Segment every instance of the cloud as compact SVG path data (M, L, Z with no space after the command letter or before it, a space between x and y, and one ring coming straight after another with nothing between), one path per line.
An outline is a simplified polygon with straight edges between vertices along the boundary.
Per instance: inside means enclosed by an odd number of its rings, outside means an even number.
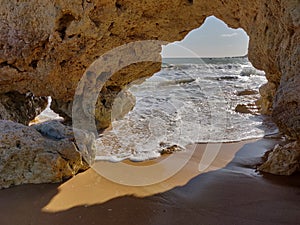
M232 37L238 35L238 33L234 32L235 33L226 34L222 34L221 37L228 38L228 37Z

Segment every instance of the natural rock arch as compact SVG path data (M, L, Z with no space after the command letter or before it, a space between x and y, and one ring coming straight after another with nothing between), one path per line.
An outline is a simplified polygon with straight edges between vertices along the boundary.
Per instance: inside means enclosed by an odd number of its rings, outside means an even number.
M265 71L269 82L262 90L265 108L271 107L270 102L273 102L273 117L283 132L295 138L300 138L299 106L300 102L298 93L300 88L299 67L299 0L264 1L258 0L247 2L238 0L232 1L221 0L205 1L150 1L142 2L130 0L66 1L52 1L32 0L27 2L7 1L1 5L0 62L0 88L2 94L14 91L22 93L31 92L38 96L50 96L57 101L57 111L61 111L68 101L72 100L77 83L84 71L98 56L115 47L131 41L153 39L169 41L180 40L191 30L201 25L207 16L214 15L224 21L231 27L244 29L250 37L249 50L249 58L255 67ZM119 80L120 75L116 74L107 85L108 89L102 93L103 97L121 89L123 85L139 77L151 75L160 68L159 63L147 63L122 72L128 75Z
M160 40L172 42L183 38L190 31L200 26L207 16L213 15L222 20L233 28L243 28L250 37L248 56L253 65L257 68L265 71L269 82L261 90L265 113L270 113L282 132L294 139L300 139L300 59L300 4L299 0L280 0L276 1L264 0L245 1L241 0L182 0L166 1L106 0L66 0L33 0L21 1L14 0L2 2L0 8L0 94L5 95L16 92L23 94L32 93L36 96L50 96L54 99L52 108L66 117L71 116L70 112L73 96L79 80L87 67L98 57L109 50L126 43L139 40ZM104 118L103 124L109 120L110 106L103 103L108 102L127 84L136 79L146 76L150 76L160 69L160 63L145 62L140 64L135 64L120 71L111 78L106 84L100 95L99 105L101 109L98 117L99 121ZM0 98L0 118L4 118L11 109L3 107ZM32 98L40 103L32 104L33 107L45 106L45 100ZM28 121L28 119L18 119L14 121ZM158 47L157 54L161 53Z

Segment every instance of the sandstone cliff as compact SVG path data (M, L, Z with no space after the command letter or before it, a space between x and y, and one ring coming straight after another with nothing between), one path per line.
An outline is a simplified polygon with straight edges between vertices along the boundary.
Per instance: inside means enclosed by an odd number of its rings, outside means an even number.
M70 119L72 100L79 80L86 69L95 59L109 50L126 43L139 40L155 40L172 41L181 40L191 30L201 26L207 16L214 15L221 19L233 28L243 28L250 37L249 50L249 59L255 67L265 71L269 83L261 89L263 112L271 114L281 131L293 139L300 140L300 59L300 4L299 0L255 0L251 1L237 0L174 0L170 1L102 0L28 0L24 1L12 0L3 0L0 7L0 95L15 92L25 95L30 93L38 97L51 96L53 100L52 108L63 116ZM134 80L142 77L149 76L160 69L160 63L149 62L135 64L125 68L112 76L101 91L98 101L99 110L96 116L100 129L108 126L110 122L110 102L123 87ZM15 119L18 123L29 119L24 118L21 120ZM6 113L15 109L6 108ZM159 54L159 47L155 53ZM33 108L38 107L32 103Z

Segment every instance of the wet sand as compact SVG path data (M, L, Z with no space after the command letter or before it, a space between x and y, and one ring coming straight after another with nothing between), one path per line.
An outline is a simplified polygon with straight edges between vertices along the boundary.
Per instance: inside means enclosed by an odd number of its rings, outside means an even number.
M129 186L118 184L99 175L92 169L78 175L62 184L52 184L24 185L0 191L0 225L6 225L51 225L62 225L73 224L80 225L99 224L108 225L119 224L162 225L166 224L215 225L239 225L243 224L256 225L262 224L267 225L287 224L294 225L300 224L300 174L288 177L260 174L255 171L255 165L259 163L264 152L272 147L277 141L261 139L234 143L222 144L213 161L207 168L200 166L205 171L199 171L199 164L205 155L206 143L188 147L191 149L196 148L188 162L173 176L161 182L145 186ZM141 170L154 165L163 165L154 167L153 174L145 174L145 180L152 182L150 178L155 173L164 174L167 169L164 163L159 163L172 156L164 156L162 159L139 163L124 162L122 166L127 165ZM175 159L170 165L170 169L176 161L182 163L181 159L185 158L190 150L173 154ZM123 175L129 179L134 176L123 170ZM114 164L117 169L119 164Z

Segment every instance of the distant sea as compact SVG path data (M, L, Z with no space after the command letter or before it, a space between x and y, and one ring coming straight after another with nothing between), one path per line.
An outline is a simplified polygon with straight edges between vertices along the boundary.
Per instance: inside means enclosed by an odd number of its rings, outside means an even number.
M264 72L255 69L246 57L229 57L227 58L164 58L161 71L146 80L141 84L128 86L128 90L136 97L136 104L133 110L121 120L113 121L111 130L104 133L97 141L97 160L119 161L125 159L136 161L141 161L158 157L163 148L176 145L183 148L189 144L203 142L232 142L261 137L277 132L277 128L268 117L257 114L247 114L235 112L235 107L239 104L253 104L260 95L240 95L240 91L249 90L258 91L259 87L267 82Z

